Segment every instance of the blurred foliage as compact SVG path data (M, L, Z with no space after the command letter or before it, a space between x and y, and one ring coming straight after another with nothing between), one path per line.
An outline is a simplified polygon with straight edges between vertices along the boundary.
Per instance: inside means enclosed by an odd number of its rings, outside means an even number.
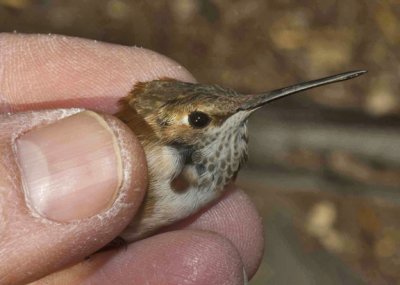
M298 284L400 284L400 105L400 6L397 0L366 0L362 1L316 0L295 1L291 0L195 0L145 1L103 0L70 1L24 0L0 0L0 31L32 33L56 33L148 48L169 56L188 68L202 82L214 83L248 92L254 92L277 88L297 82L354 69L368 69L368 75L359 79L309 92L310 96L302 95L273 104L258 114L250 128L253 141L251 159L239 182L253 197L265 220L267 243L266 257L252 284L289 284L292 279Z

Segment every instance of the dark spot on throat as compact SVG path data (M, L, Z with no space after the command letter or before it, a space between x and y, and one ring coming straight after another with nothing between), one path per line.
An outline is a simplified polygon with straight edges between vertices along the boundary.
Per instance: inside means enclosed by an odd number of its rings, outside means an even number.
M206 169L204 165L205 164L196 164L195 167L198 174L200 176L205 173Z
M179 175L171 181L171 190L172 188L174 192L178 193L182 193L187 192L185 191L189 189L190 184L184 176L184 175L181 174Z
M176 149L181 156L184 163L185 164L193 164L193 156L194 150L193 146L175 141L176 142L172 142L168 145Z
M215 168L215 165L213 164L209 164L207 168L208 171L213 172Z

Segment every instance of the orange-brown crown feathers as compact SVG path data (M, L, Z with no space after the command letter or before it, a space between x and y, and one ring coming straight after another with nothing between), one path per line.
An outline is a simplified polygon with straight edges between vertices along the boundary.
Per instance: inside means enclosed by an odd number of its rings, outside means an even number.
M134 112L146 122L148 126L152 129L155 135L154 139L168 143L169 142L192 144L202 136L209 129L221 125L224 120L231 115L236 112L239 104L238 99L238 94L233 91L216 86L182 82L167 78L163 79L137 83L127 97L123 99L124 111L121 111L118 116L126 122L126 117ZM136 133L137 124L133 123L133 129ZM205 124L200 126L201 121Z
M183 82L168 78L164 78L148 82L141 82L136 84L127 98L129 104L137 110L141 114L145 116L149 113L154 112L155 108L163 108L167 107L176 109L183 108L191 110L200 110L215 114L227 114L235 112L236 108L238 107L237 94L235 91L219 87L220 86Z

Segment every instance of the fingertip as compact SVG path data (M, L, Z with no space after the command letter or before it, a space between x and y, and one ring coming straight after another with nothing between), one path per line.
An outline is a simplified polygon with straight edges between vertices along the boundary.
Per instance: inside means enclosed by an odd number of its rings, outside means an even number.
M131 209L135 212L142 199L146 185L146 162L144 152L138 140L124 124L112 116L106 115L101 115L91 111L83 111L47 124L20 129L16 132L22 132L15 141L14 148L21 174L22 184L28 206L36 213L43 218L59 222L68 222L89 218L101 213L111 207L116 207L123 197L125 203L132 203ZM14 117L24 117L23 113ZM40 116L38 111L35 116Z
M139 242L132 245L128 252L130 261L124 271L128 270L139 254L143 253L143 260L149 263L157 259L161 266L157 267L157 271L150 270L146 272L141 269L143 281L153 275L157 276L151 284L178 284L189 281L193 284L243 284L243 265L240 255L234 245L226 238L211 232L192 230L181 230L161 234ZM165 276L168 276L168 283L163 283L162 281ZM140 263L136 263L136 267L140 268Z
M76 263L108 243L126 227L139 207L146 188L146 164L144 154L139 143L133 134L124 124L114 117L76 109L59 109L38 112L20 113L2 117L3 121L0 143L2 150L0 157L0 183L7 190L5 200L0 200L1 218L5 216L5 229L2 233L0 241L0 252L7 256L7 260L0 260L0 274L5 273L3 281L16 284L29 281L59 269L67 264ZM14 149L11 145L15 137L18 146ZM38 199L32 199L32 191L38 193ZM118 168L122 168L122 178L119 173ZM87 181L83 181L85 175L90 177ZM26 141L18 144L19 139ZM61 160L58 156L62 151ZM36 190L28 189L33 186ZM15 267L15 263L22 266Z
M215 204L201 213L195 216L191 219L178 226L190 229L202 230L206 230L214 232L229 239L236 248L240 255L244 265L247 275L251 278L257 270L262 259L264 251L264 240L262 220L253 203L245 193L233 185L229 185L226 194Z
M142 81L148 81L165 77L169 77L184 81L194 81L193 76L183 67L171 59L152 51L143 48L122 46L85 39L56 35L0 34L0 62L4 76L0 82L0 111L21 111L31 109L82 107L99 111L114 112L118 110L118 100L127 95L135 83ZM28 91L30 96L25 96Z
M129 127L118 119L113 116L106 114L100 114L111 128L117 141L121 159L122 169L122 183L119 191L123 192L121 196L125 198L125 193L127 196L123 203L129 202L133 203L130 208L135 212L138 210L148 185L148 175L146 158L144 150L140 142Z
M219 284L240 285L244 284L243 265L237 251L230 241L218 235L209 232L188 230L165 233L131 244L126 251L122 250L102 253L94 256L90 260L44 279L45 280L52 280L56 285L58 280L73 280L77 283L107 284L104 277L116 284L147 284L151 285L166 284L189 284L198 285Z

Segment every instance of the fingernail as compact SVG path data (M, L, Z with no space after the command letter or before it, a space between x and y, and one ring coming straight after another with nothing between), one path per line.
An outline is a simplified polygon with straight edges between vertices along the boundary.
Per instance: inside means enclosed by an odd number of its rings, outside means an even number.
M21 171L23 185L28 205L41 216L51 220L65 222L90 217L102 212L111 206L117 195L122 178L122 167L119 147L113 131L101 116L93 112L86 111L76 115L66 118L52 124L32 130L19 137L16 141L16 152Z

